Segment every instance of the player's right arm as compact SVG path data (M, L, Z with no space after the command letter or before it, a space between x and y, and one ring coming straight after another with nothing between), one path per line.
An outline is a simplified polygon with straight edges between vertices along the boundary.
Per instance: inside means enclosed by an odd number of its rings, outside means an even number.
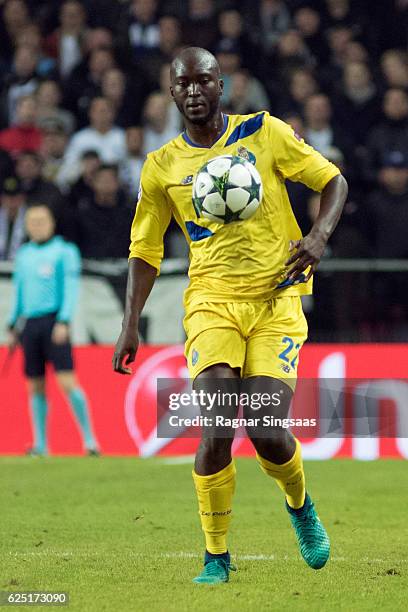
M22 313L22 302L23 280L21 272L21 266L20 264L21 254L17 253L14 264L13 278L14 292L13 305L8 320L8 325L7 344L10 350L14 350L18 343L18 333L16 326L18 320Z
M117 342L112 362L114 371L123 374L131 374L131 369L127 366L134 361L139 345L138 329L139 319L146 301L152 289L156 277L159 273L161 261L163 257L163 237L171 218L171 210L159 181L160 169L153 159L149 156L142 170L140 191L134 219L132 225L125 311L122 326L122 330Z

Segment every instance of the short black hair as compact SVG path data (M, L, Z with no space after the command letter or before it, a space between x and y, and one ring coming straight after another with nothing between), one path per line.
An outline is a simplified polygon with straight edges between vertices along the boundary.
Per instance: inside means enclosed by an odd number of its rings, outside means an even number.
M99 173L103 171L110 171L114 173L117 178L119 177L119 170L117 165L115 164L111 164L103 163L97 168L96 173Z
M100 160L100 156L98 152L95 150L87 150L82 154L81 158L82 160L87 159L96 159Z
M170 68L170 74L172 79L173 79L178 66L186 61L193 59L197 60L206 58L213 69L217 72L218 76L220 76L220 70L218 62L214 55L206 49L199 47L185 47L178 53L171 63Z

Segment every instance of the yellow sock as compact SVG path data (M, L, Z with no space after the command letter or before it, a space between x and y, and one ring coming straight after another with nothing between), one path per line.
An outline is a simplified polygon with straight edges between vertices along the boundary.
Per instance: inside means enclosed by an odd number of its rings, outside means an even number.
M220 471L214 474L205 476L197 475L193 469L193 478L197 494L201 524L205 535L206 545L207 551L213 554L221 554L227 551L226 535L231 519L231 511L232 499L235 489L235 482L236 470L232 461L230 464Z
M305 498L305 478L301 453L301 443L295 438L296 446L295 453L289 461L283 464L275 464L263 458L257 453L257 459L262 470L268 475L274 478L281 490L285 492L288 505L293 508L297 509L303 506Z

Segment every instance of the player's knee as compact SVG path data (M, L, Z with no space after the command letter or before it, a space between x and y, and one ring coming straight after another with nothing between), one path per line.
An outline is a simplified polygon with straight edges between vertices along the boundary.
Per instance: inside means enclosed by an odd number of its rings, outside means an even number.
M62 389L64 393L68 394L77 387L77 382L75 376L73 372L65 372L61 372L57 373L57 378L58 382Z
M32 394L45 394L45 380L42 376L37 378L32 378L28 379L29 392Z
M256 450L259 455L264 456L269 456L271 452L279 451L286 448L291 436L287 430L282 428L277 427L275 428L271 428L268 432L268 437L259 437L259 431L254 431L250 428L247 428L247 434Z

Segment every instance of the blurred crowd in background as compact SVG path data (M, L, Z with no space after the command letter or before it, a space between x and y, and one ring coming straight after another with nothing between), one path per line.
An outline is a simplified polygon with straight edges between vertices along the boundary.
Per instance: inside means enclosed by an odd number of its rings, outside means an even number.
M11 259L25 238L23 217L32 202L45 202L54 210L59 233L76 242L85 258L127 258L129 228L133 216L141 169L145 155L177 135L183 127L169 92L169 62L184 45L203 46L216 54L225 84L222 102L225 112L246 114L265 109L291 124L299 135L342 169L351 189L342 220L326 256L400 258L408 257L408 73L407 58L408 0L243 0L239 2L203 0L0 0L0 175L1 195L0 218L0 259ZM303 232L308 231L318 210L318 197L302 185L292 183L288 187L293 207ZM166 256L187 256L179 229L172 226L166 241Z

